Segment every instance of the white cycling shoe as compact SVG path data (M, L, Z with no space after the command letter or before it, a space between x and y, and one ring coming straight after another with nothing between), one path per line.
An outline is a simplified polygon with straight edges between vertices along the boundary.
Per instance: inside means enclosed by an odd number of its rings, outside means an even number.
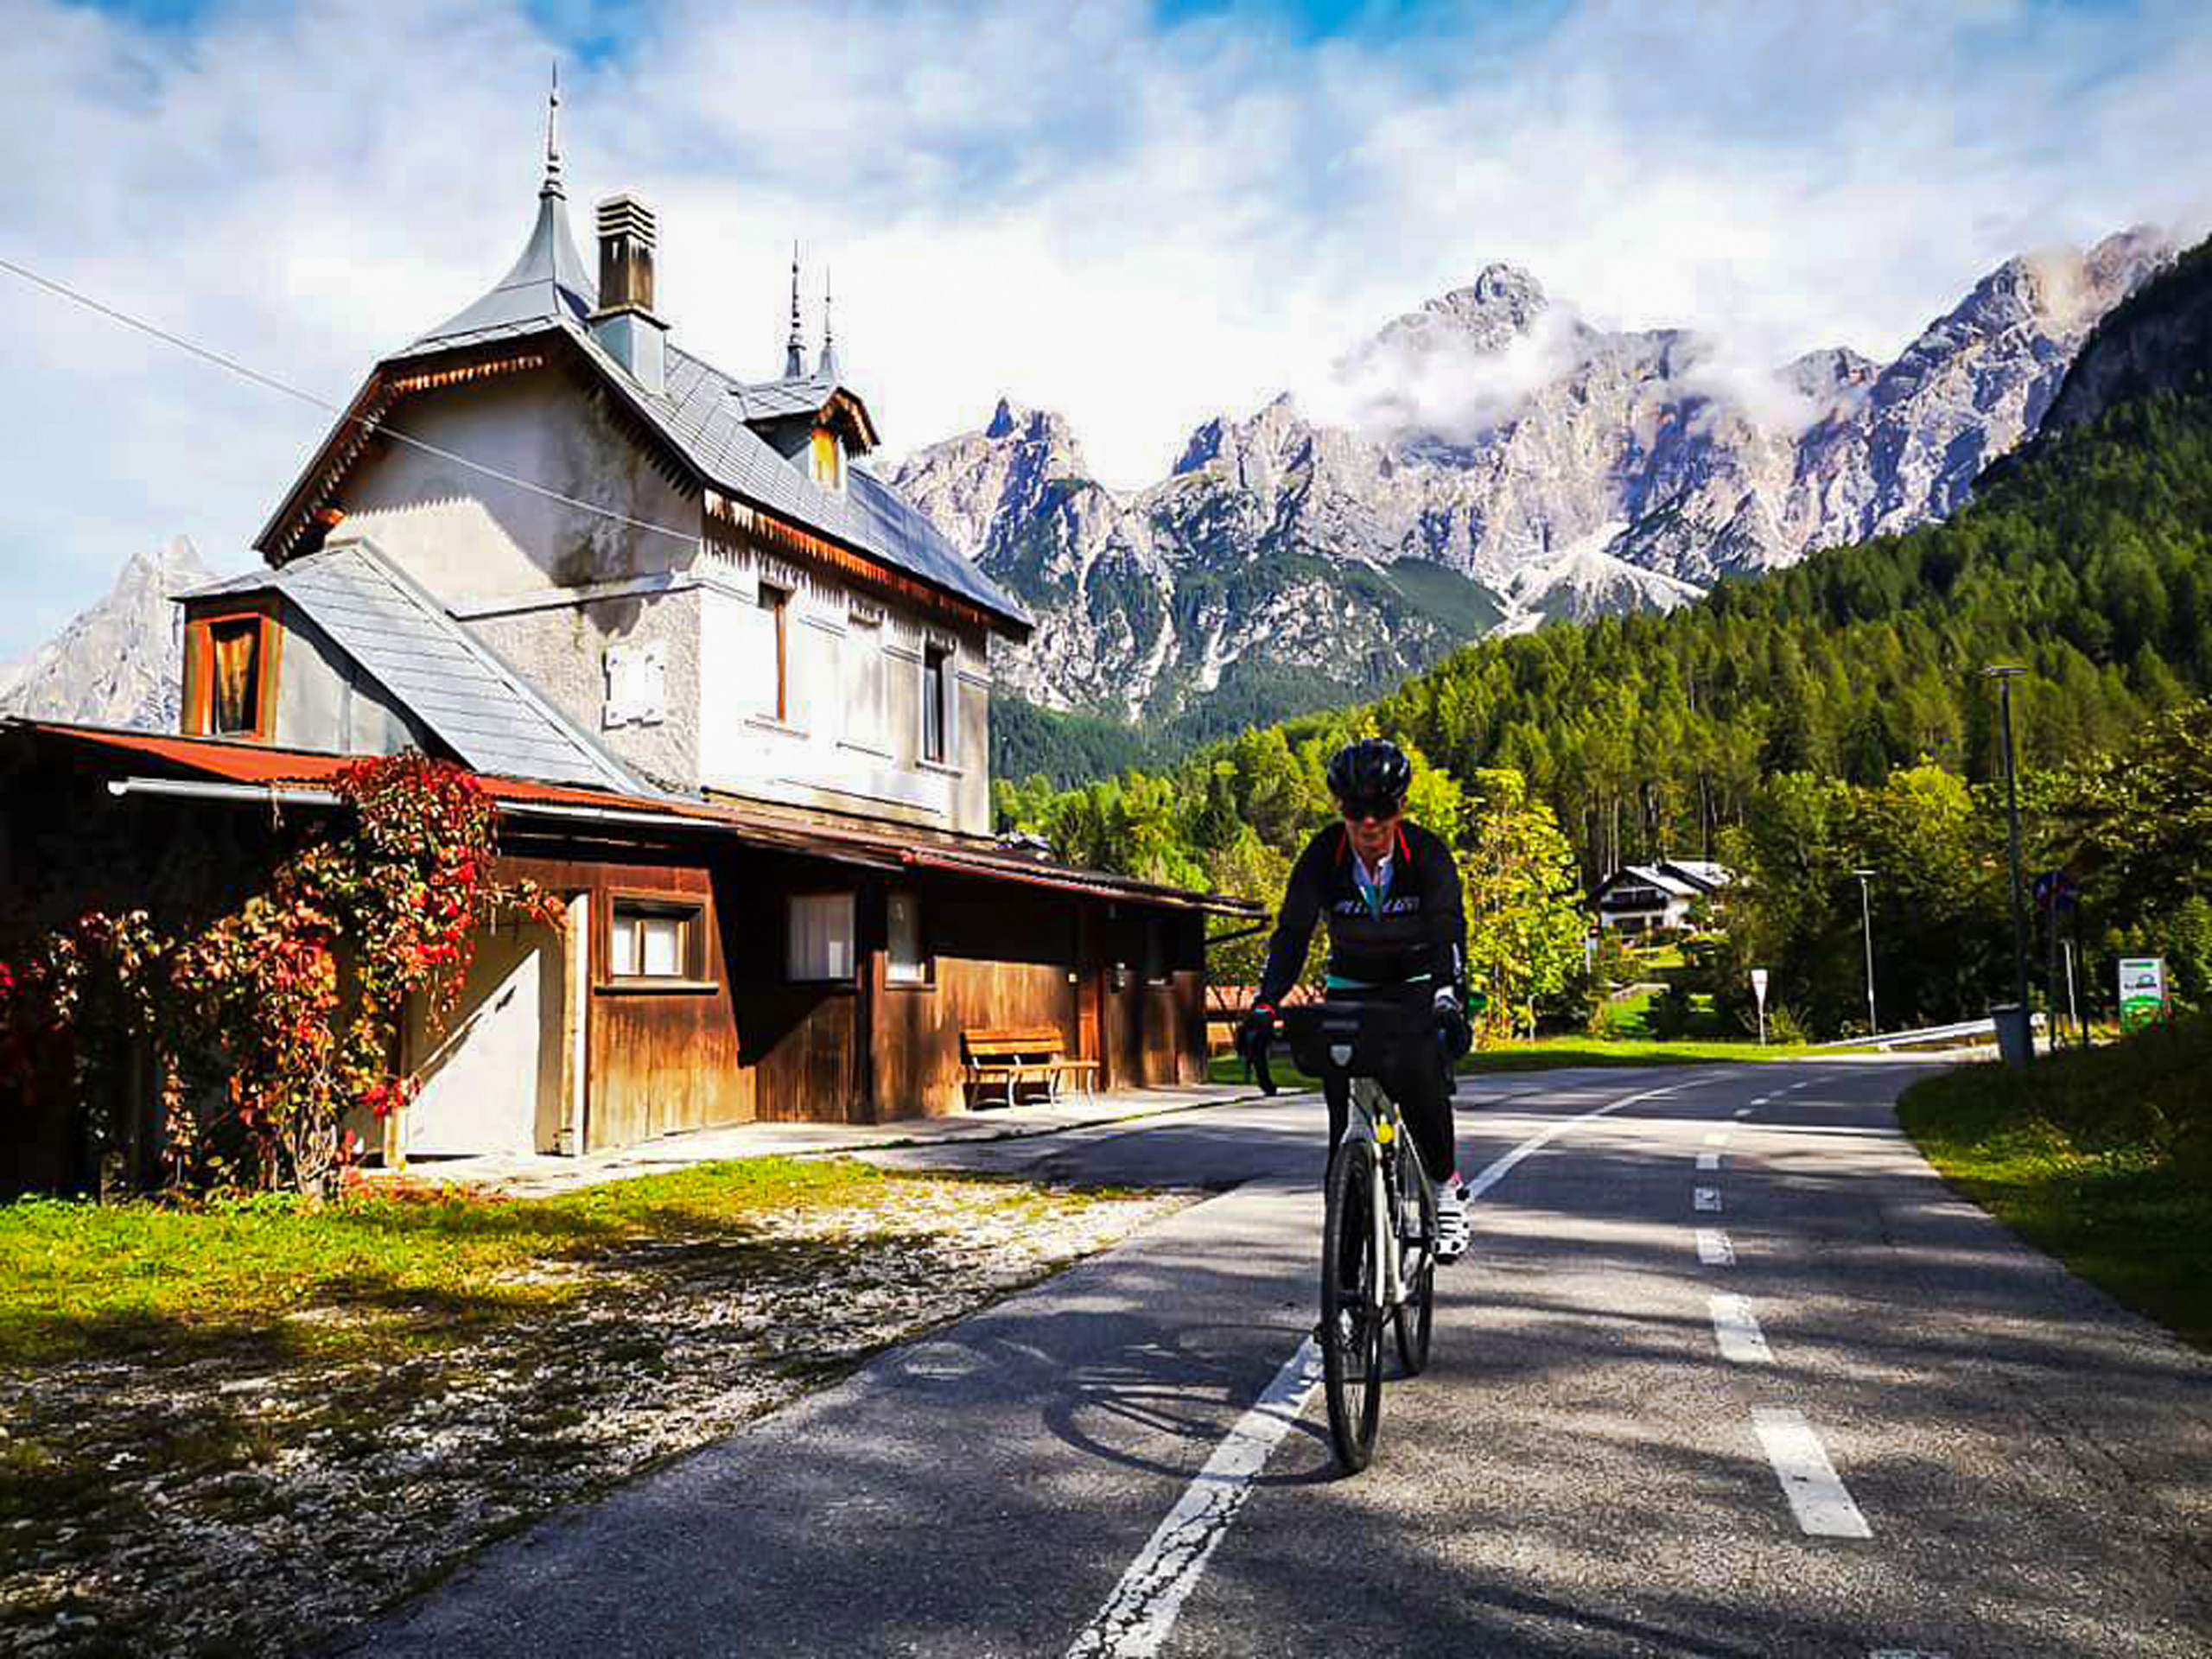
M1465 1190L1455 1174L1437 1184L1437 1257L1439 1263L1447 1265L1458 1262L1470 1246L1471 1235Z

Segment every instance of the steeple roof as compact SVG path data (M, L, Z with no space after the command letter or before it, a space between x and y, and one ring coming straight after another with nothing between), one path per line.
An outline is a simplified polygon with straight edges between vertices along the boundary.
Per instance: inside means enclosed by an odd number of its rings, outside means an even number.
M563 315L581 322L589 317L598 304L597 283L578 252L569 223L557 130L557 72L549 105L546 165L537 218L526 245L511 270L495 287L461 312L410 344L408 353L467 344L480 340L533 330L558 321Z

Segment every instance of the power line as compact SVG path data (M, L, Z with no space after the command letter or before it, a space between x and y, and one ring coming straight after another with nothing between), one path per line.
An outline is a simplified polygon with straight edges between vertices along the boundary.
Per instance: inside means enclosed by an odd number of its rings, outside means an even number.
M1 256L0 269L112 321L149 336L260 386L302 402L429 455L546 499L632 528L696 543L698 534L640 519L598 504L575 498L406 434L389 425L353 413L321 397L262 372L245 364L104 302Z

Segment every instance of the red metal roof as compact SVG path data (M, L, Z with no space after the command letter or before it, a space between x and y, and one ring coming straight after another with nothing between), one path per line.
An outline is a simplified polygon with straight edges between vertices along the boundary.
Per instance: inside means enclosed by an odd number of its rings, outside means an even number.
M524 815L533 806L635 814L664 821L671 830L687 825L724 831L755 845L895 868L923 868L1110 899L1248 916L1260 913L1249 900L1166 887L1111 874L1047 862L982 846L964 847L857 824L830 824L732 803L671 800L479 773L493 799ZM26 720L5 724L149 760L216 781L251 785L321 785L360 757L275 748L263 744Z

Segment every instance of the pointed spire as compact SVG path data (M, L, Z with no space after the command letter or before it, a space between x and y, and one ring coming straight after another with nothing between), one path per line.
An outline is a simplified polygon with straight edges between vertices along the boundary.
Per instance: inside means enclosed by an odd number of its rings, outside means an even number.
M799 245L795 240L792 257L790 331L787 341L784 378L798 379L805 378L806 373L800 304L800 273Z
M565 197L557 127L560 99L558 86L558 60L553 63L550 94L549 99L544 180L541 188L540 197Z
M823 379L834 381L839 373L835 346L832 315L832 291L830 274L825 266L824 284L823 342L817 369L817 376Z

